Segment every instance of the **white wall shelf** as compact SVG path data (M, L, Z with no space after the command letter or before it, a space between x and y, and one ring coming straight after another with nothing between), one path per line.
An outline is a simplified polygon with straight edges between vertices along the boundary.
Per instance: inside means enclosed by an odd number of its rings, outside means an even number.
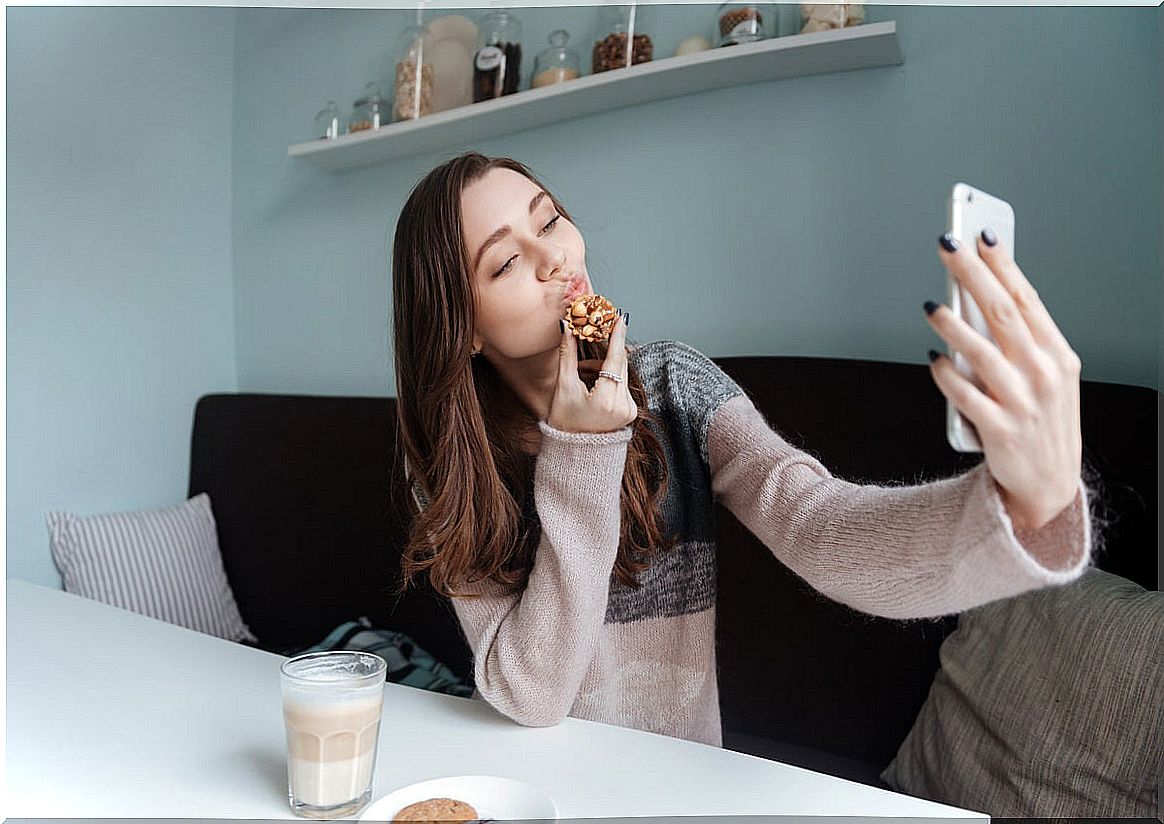
M903 64L894 20L827 31L786 36L649 62L461 107L330 140L319 139L289 146L287 155L333 171L379 163L414 154L449 148L603 111L730 86L809 75Z

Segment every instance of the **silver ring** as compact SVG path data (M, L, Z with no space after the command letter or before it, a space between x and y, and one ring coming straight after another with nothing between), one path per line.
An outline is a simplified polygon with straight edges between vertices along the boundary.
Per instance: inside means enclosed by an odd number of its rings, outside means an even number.
M621 375L604 370L600 370L598 373L598 377L605 377L617 383L621 383L623 379L622 379Z

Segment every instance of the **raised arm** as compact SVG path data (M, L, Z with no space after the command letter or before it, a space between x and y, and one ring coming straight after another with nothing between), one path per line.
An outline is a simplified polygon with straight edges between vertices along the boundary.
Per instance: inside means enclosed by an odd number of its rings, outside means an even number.
M611 575L620 536L619 494L631 428L605 434L563 433L542 421L542 446L534 471L535 503L541 523L541 536L527 588L519 595L504 595L493 585L477 585L478 597L453 599L454 608L473 650L476 686L487 702L519 724L545 727L559 722L569 713L594 655L605 616Z
M835 478L814 458L790 445L770 427L748 397L739 394L715 411L708 430L708 454L714 494L785 564L823 594L863 612L893 618L921 618L950 614L1041 586L1068 582L1079 576L1089 562L1091 539L1085 488L1080 480L1075 500L1042 528L1016 532L985 464L955 478L915 486L885 487L852 484Z

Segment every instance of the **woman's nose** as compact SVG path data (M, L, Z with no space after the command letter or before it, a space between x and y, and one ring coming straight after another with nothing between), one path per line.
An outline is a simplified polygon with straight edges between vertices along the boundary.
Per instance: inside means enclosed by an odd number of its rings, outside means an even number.
M563 267L565 263L565 252L561 247L555 246L548 250L543 261L543 265L539 267L538 276L541 281L547 281L553 278Z

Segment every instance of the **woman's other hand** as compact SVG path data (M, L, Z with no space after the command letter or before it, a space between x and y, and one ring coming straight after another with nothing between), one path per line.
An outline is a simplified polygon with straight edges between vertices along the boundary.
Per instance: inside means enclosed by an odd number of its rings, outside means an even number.
M1048 522L1075 500L1081 471L1080 382L1081 363L1008 250L988 228L975 239L979 255L959 245L949 234L939 238L939 257L948 270L979 304L995 342L980 334L944 305L925 304L929 323L951 348L963 355L984 387L982 391L957 371L951 359L931 352L931 373L941 393L975 426L983 447L985 461L1015 526L1034 530Z
M598 433L617 431L637 419L638 408L630 393L627 377L626 320L621 311L610 336L607 353L601 369L619 377L618 381L600 374L589 389L580 376L577 339L566 325L562 323L557 384L550 406L547 423L560 431Z

